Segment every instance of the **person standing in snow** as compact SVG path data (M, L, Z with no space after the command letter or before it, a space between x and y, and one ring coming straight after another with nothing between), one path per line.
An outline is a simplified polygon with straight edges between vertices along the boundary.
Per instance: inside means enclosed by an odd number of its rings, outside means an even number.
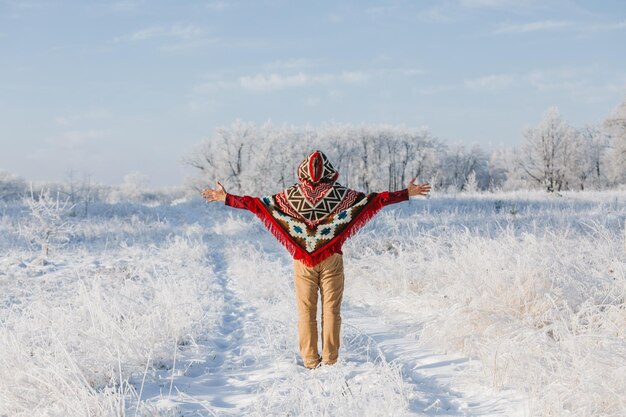
M248 210L255 214L292 255L294 259L295 288L298 311L299 348L305 367L312 369L322 364L329 365L336 363L340 344L340 310L344 287L344 272L341 245L385 206L408 200L410 196L426 196L431 191L428 182L416 186L414 177L404 190L366 194L346 188L337 182L339 173L333 167L324 153L315 151L299 164L297 172L300 182L275 195L258 198L229 194L218 180L216 189L207 188L202 191L202 195L208 202L221 201L231 207ZM318 329L316 317L318 300L318 289L322 300L322 356L318 351Z

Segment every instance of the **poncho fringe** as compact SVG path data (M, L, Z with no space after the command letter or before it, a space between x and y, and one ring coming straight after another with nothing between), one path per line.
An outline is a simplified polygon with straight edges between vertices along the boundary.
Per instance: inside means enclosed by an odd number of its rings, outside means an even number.
M257 201L260 210L255 213L265 226L283 246L284 246L294 259L299 260L309 267L312 267L325 259L335 253L341 253L341 249L344 242L355 234L382 209L383 205L377 204L379 195L378 195L367 204L341 233L316 251L309 253L303 249L293 241L291 237L278 223L264 206L262 202Z

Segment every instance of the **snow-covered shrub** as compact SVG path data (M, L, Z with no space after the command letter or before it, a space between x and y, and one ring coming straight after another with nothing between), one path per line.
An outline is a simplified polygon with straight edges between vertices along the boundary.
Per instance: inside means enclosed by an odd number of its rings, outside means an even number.
M35 196L31 190L31 195L23 199L23 203L28 209L29 218L20 224L20 233L31 243L38 247L41 252L41 261L43 265L50 254L50 249L61 247L69 242L72 236L73 230L73 225L67 218L72 208L68 199L62 201L59 195L53 196L48 192L41 191L39 195Z

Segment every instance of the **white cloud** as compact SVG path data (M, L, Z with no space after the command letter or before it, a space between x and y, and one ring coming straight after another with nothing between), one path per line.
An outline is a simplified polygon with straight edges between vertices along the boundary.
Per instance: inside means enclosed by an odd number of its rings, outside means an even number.
M334 13L332 13L328 15L328 21L332 23L339 23L343 21L343 18L340 16Z
M430 8L420 11L417 16L420 19L426 21L430 21L442 23L447 23L451 22L455 20L452 16L448 6L445 4L439 4Z
M232 88L233 84L232 83L219 79L211 80L193 86L192 91L195 94L204 94L215 91L215 90Z
M561 21L546 20L542 21L531 22L522 24L504 24L499 27L494 33L522 33L553 30L560 29L573 26L573 22L567 21Z
M221 11L235 4L231 0L230 2L224 1L216 0L214 1L210 1L205 5L208 9L216 11Z
M155 26L142 29L129 34L114 38L113 43L133 43L151 41L156 41L160 43L160 49L166 51L180 51L197 48L216 43L220 39L208 37L206 28L199 27L194 25L174 25L170 27Z
M106 137L108 133L107 130L89 129L87 130L72 130L63 132L58 136L51 138L48 142L54 145L69 149L74 149L86 144Z
M83 122L92 122L105 121L111 119L111 111L104 109L94 109L86 111L73 113L68 115L68 114L58 116L53 119L55 124L65 127L70 126L74 126Z
M621 82L609 82L605 84L605 90L610 93L622 93L626 91L626 76L623 76Z
M380 98L386 100L390 99L395 96L394 95L392 91L388 89L381 89L378 94Z
M174 25L168 28L165 28L161 26L155 26L142 29L129 34L114 38L114 42L132 42L145 41L158 38L167 39L188 40L201 38L206 35L206 29L191 25Z
M276 74L272 74L268 76L259 74L255 76L244 76L239 79L241 87L251 90L264 91L274 90L304 85L309 82L309 77L303 73L298 73L298 74L287 76L283 76Z
M426 70L417 68L405 68L407 69L402 69L400 70L403 75L408 76L414 76L426 74L427 72Z
M37 1L15 0L3 0L1 3L11 8L18 9L28 10L37 9L41 9L50 6L50 3L46 1Z
M467 89L478 91L493 91L500 90L510 85L514 82L514 76L509 74L495 74L467 80L463 81Z
M28 154L24 155L27 160L43 160L49 157L49 151L44 147L33 148Z
M584 102L590 104L606 102L607 97L615 97L617 93L624 91L626 79L623 75L617 76L597 65L590 65L586 67L570 67L542 70L534 70L525 75L525 79L528 84L542 93L555 95L556 94L561 94L574 99L579 102Z
M258 49L262 48L265 49L272 46L273 44L266 40L258 38L252 38L248 39L230 40L227 42L222 42L221 46L229 48L248 49Z
M351 83L363 82L369 79L368 75L362 72L343 72L339 77L335 77L339 79L339 80Z
M573 93L583 90L590 84L585 78L581 70L567 69L551 70L536 70L529 73L526 77L527 81L534 87L540 91L561 91Z
M167 51L182 51L197 48L216 43L220 40L216 38L199 38L197 39L183 40L174 42L166 43L161 45L160 49Z
M626 20L620 21L622 22L607 23L597 24L588 26L584 29L591 31L609 31L626 29Z
M216 111L219 107L220 103L216 100L211 98L205 97L200 97L196 96L189 99L187 103L187 108L193 112L212 113Z
M412 90L413 94L420 95L433 95L455 90L459 88L457 84L441 84L439 85L435 85L423 87L413 88Z
M61 116L54 118L55 123L60 126L65 126L63 127L69 126L72 124L70 120L67 117Z
M344 96L343 92L340 91L335 89L333 89L328 91L328 98L331 100L336 101L342 99Z
M155 37L161 36L165 33L165 29L159 26L160 27L152 27L139 30L132 33L132 34L120 36L115 38L113 42L119 42L138 41L151 39Z
M309 74L300 72L292 75L281 75L274 73L267 75L260 74L253 76L244 76L239 78L239 83L242 88L254 91L273 91L288 88L319 84L327 84L333 82L356 83L365 81L370 77L362 72L343 72L339 74Z
M368 7L364 10L367 14L375 16L391 13L397 11L399 6L390 2L385 4L384 2L379 5Z
M34 13L39 13L53 6L54 4L47 1L10 0L0 0L0 17L6 17L13 20L17 20Z
M524 3L524 1L514 0L460 0L460 5L464 7L473 8L503 8L513 6L518 6Z
M408 67L404 68L400 67L388 67L386 68L378 68L375 73L385 76L396 76L398 75L404 77L414 77L426 74L430 71L420 68L414 68Z
M116 1L112 3L110 7L112 11L117 12L128 12L136 10L143 1L133 0L119 0L121 1Z
M321 101L319 98L315 97L310 97L305 100L305 105L311 107L316 107L320 105Z
M279 70L288 69L288 70L299 69L309 67L313 65L312 60L303 58L288 58L290 59L278 60L274 61L265 65L263 67L272 70L281 69Z
M602 32L622 30L626 29L626 20L615 22L607 22L596 24L589 24L585 25L576 23L571 21L560 21L547 20L543 21L539 21L522 24L516 24L506 23L501 25L494 33L521 33L565 29L573 29L582 32Z

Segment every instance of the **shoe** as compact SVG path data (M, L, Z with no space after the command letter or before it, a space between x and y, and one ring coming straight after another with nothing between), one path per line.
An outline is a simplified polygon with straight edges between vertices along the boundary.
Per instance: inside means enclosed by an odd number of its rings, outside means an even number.
M310 366L304 365L304 367L310 370L316 369L320 367L321 367L322 363L323 362L318 362L316 365L312 366Z

